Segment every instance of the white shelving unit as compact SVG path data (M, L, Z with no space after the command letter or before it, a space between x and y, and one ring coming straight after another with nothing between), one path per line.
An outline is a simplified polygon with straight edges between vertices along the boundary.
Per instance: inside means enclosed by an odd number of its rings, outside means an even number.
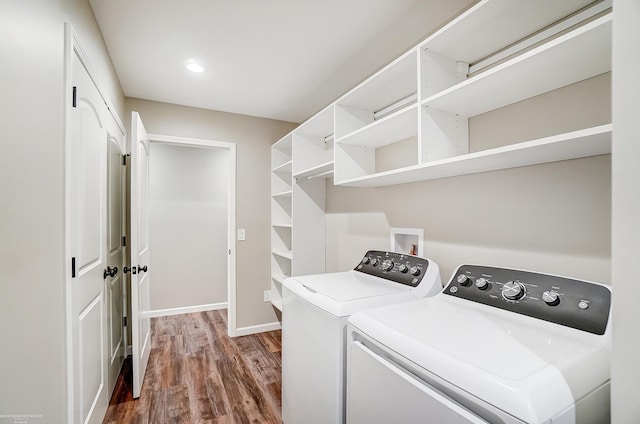
M292 264L292 195L293 191L292 164L292 136L287 136L273 145L271 149L271 258L271 301L274 306L281 310L282 282L287 276L291 276Z
M338 185L369 186L389 185L582 157L610 153L610 130L603 136L586 138L602 145L593 146L591 142L577 142L585 138L581 131L520 143L501 149L469 153L469 118L611 71L611 17L609 0L594 5L588 0L521 2L509 0L485 0L479 2L412 49L336 101L334 182ZM584 134L601 131L584 127Z
M606 154L611 153L611 124L600 126L573 132L468 154L392 171L384 172L371 176L356 178L344 182L344 185L363 187L377 187L478 173L525 166Z
M327 178L333 175L334 163L334 105L326 108L272 146L272 232L271 249L272 263L271 296L273 306L281 310L282 286L284 280L290 276L325 272L325 195Z
M527 141L518 140L502 147L470 152L469 123L471 118L611 71L611 0L541 0L526 2L511 0L481 0L445 25L419 44L341 97L273 145L272 158L272 294L276 308L282 280L288 276L324 272L325 193L327 177L333 176L333 184L363 187L385 186L559 161L611 153L612 126L601 122L577 130Z

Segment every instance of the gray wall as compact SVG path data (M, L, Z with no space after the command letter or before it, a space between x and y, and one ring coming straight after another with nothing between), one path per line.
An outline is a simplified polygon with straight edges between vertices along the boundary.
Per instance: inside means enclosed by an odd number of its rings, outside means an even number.
M270 289L270 216L269 212L270 188L268 175L270 171L270 145L294 128L296 124L240 115L128 98L126 102L127 111L138 111L149 133L216 140L237 143L237 228L246 228L246 241L238 241L236 249L237 269L237 322L237 327L241 328L273 322L277 320L271 305L263 301L263 291Z
M204 148L152 143L150 157L149 223L151 252L150 265L153 270L150 298L152 310L170 309L227 302L227 236L229 155L226 149Z
M329 271L351 269L368 248L389 249L389 227L424 228L425 255L440 264L443 280L448 279L456 266L462 263L482 263L536 270L589 279L610 284L611 260L610 242L611 232L611 174L610 155L381 188L369 189L327 186L327 267ZM611 119L610 74L603 75L470 119L470 151L478 151L511 143L606 123Z
M31 422L66 423L66 410L65 291L63 251L64 242L63 177L64 173L63 154L63 67L64 21L72 23L89 57L93 69L120 114L124 111L124 99L92 12L85 0L23 0L19 1L2 1L0 5L0 94L0 127L2 131L3 159L0 174L3 200L0 204L0 339L2 343L0 350L0 414L30 414L43 417Z

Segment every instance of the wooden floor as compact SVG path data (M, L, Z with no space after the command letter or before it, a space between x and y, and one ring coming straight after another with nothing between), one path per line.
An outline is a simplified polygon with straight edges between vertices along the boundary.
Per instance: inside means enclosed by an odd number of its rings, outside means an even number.
M134 400L131 395L131 376L130 361L126 362L118 381L103 423L151 423L155 424L172 423L281 423L281 331L274 331L230 339L226 334L226 310L197 313L157 318L152 319L153 332L151 353L140 399Z

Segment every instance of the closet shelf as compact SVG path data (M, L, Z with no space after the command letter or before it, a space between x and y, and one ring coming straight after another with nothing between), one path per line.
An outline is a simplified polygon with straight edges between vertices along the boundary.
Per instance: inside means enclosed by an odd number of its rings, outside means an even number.
M611 71L611 12L542 45L524 53L425 99L423 105L467 117L471 117L577 82Z
M292 253L291 251L273 250L272 253L273 254L281 257L287 259L291 260L292 258Z
M350 133L336 140L337 143L352 145L364 146L376 148L398 141L403 140L416 135L418 121L417 104L415 103L377 121L375 121L364 127Z
M292 195L292 190L288 190L286 191L280 192L272 195L273 198L290 198Z
M292 228L292 224L275 223L271 225L274 227L285 228Z
M611 154L611 146L612 124L599 126L572 132L468 154L394 170L351 179L336 183L338 185L362 187L377 187L471 174L518 167L607 154Z
M282 299L280 298L275 298L272 296L271 304L277 309L280 311L282 311Z
M291 173L292 169L292 161L290 160L272 169L272 172L276 173L289 174Z
M289 278L289 277L283 274L274 274L276 275L272 275L272 280L273 280L281 285L283 284L285 279Z
M315 178L326 178L330 177L333 173L334 168L334 164L333 160L320 164L297 173L293 175L293 178L299 180Z
M481 0L438 30L421 43L421 46L450 58L468 63L474 63L558 21L593 2L592 0L582 0L560 1L550 0L527 2L515 2L511 0Z

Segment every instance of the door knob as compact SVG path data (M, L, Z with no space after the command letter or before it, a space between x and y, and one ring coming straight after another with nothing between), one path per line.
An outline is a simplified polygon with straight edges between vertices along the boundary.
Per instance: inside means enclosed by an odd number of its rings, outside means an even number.
M138 266L138 273L143 272L147 272L148 268L147 265L143 265L145 266Z
M103 275L103 279L105 279L108 277L106 276L114 277L117 275L118 271L118 267L114 267L112 268L108 266L107 267L104 271Z

